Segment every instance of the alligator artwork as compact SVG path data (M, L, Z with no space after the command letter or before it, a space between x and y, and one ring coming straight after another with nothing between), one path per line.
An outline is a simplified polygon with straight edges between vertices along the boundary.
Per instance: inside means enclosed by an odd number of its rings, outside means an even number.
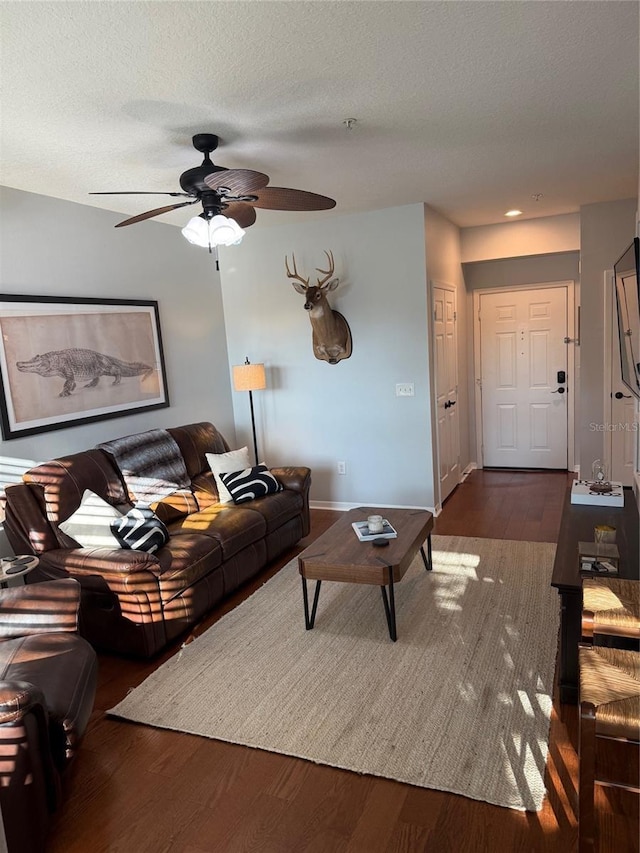
M95 387L102 376L114 376L113 386L120 384L122 377L141 376L145 378L154 372L154 368L141 362L126 362L112 356L88 349L71 348L37 355L28 361L16 361L18 371L34 373L44 377L58 376L64 379L64 385L59 397L69 397L76 387L76 381L89 380L84 387Z

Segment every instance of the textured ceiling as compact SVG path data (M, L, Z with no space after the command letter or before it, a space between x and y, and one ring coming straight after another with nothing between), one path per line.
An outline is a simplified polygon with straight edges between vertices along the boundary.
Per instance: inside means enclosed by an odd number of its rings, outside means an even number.
M504 211L517 206L529 217L574 212L583 204L636 196L638 188L638 3L613 0L576 2L449 0L442 2L362 2L358 0L189 2L0 2L1 58L1 184L133 215L172 202L164 196L89 197L90 190L179 190L179 173L202 162L189 140L194 132L214 132L222 138L213 162L232 168L246 167L268 173L272 184L309 190L334 197L341 214L425 201L461 227L504 221ZM257 227L333 213L289 214L260 210ZM162 216L162 221L183 225L195 207ZM358 123L348 131L342 121L353 116Z

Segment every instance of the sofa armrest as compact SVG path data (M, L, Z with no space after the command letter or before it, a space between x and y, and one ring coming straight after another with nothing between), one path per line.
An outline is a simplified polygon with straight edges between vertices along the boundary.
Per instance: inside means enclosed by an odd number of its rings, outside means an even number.
M68 578L40 583L8 588L0 593L0 639L5 640L35 634L58 632L76 632L78 627L78 612L80 600L80 585L73 578Z
M308 495L311 481L311 470L307 467L297 466L299 467L282 467L270 468L270 471L283 486L285 488L295 491L304 495Z
M285 489L289 489L301 495L303 503L301 519L302 523L301 535L304 537L308 535L310 531L309 493L311 482L311 471L308 467L300 466L295 466L291 467L282 467L270 468L271 472L282 485Z
M21 681L0 681L0 724L15 723L23 719L26 714L33 710L36 706L45 707L44 697L40 689L29 683Z
M45 514L44 506L39 503L36 496L38 490L24 483L19 483L6 486L5 491L5 510L4 529L15 554L31 554L38 555L50 549L59 547L58 540Z
M161 573L161 568L158 559L150 553L123 548L114 550L93 548L76 548L72 549L57 549L48 551L40 558L42 563L50 568L67 572L72 575L100 575L106 578L115 576L130 575L142 572L150 572L158 577Z

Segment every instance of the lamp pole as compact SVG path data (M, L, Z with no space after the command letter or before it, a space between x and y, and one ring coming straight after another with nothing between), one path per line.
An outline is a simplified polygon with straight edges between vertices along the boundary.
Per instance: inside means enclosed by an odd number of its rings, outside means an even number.
M252 390L249 390L250 406L252 426L253 437L254 451L255 465L258 466L258 458L257 443L255 423L254 410L252 392Z
M254 451L255 465L258 465L258 454L254 407L252 394L253 390L263 390L266 386L266 378L264 364L251 364L247 356L243 365L233 366L233 383L236 391L249 391L251 420Z

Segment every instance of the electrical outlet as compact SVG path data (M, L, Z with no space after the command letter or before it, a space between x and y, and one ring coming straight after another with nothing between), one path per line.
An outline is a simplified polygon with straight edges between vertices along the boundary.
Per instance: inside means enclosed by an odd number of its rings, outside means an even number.
M343 461L338 461L337 466L337 471L339 475L345 475L346 473L346 463Z
M414 383L396 383L396 397L405 396L414 396Z

